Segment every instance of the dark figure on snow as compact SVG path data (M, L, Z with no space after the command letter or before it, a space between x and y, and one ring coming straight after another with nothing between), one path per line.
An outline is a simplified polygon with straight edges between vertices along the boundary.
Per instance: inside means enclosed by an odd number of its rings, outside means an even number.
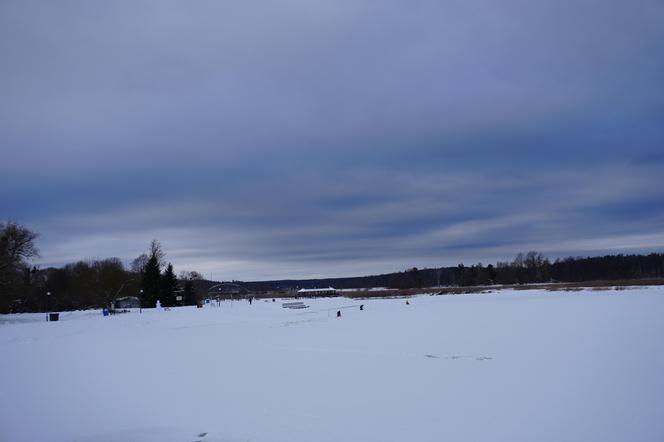
M362 312L364 305L363 304L361 306L360 304L360 309Z
M249 303L251 306L253 298L253 297L249 297Z
M406 305L410 305L409 301L407 299L406 304Z
M341 317L341 311L339 311L341 310L337 311L337 318Z

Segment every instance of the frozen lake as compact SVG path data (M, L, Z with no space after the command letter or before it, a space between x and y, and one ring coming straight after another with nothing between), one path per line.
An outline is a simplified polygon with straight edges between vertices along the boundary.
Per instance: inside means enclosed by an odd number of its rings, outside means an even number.
M546 292L535 290L452 296L420 296L409 299L356 300L343 298L305 299L308 309L284 309L281 305L289 300L222 303L221 307L156 309L102 318L99 311L62 313L60 322L44 323L45 314L0 316L0 441L181 441L554 441L663 441L664 431L664 287L653 287L614 291Z

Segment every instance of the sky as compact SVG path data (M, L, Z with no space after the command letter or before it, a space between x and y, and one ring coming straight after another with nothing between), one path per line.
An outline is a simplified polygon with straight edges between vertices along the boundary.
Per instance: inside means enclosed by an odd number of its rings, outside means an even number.
M83 259L118 257L128 263L158 238L175 270L196 270L216 280L256 280L364 275L418 268L513 259L516 253L537 250L550 257L664 251L664 4L659 0L504 0L418 0L153 1L50 1L2 0L0 8L0 219L20 222L39 233L40 266L58 266Z

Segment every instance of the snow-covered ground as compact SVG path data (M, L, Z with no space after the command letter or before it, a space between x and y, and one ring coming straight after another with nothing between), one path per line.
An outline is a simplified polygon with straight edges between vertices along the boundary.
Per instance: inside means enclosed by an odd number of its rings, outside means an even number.
M227 302L220 307L151 310L104 318L99 312L62 313L60 322L44 323L44 314L0 316L0 440L9 441L363 441L664 441L664 288L654 287L615 291L547 292L537 290L473 295L413 297L407 306L404 299L351 300L344 298L304 300L309 309L284 309L281 301Z

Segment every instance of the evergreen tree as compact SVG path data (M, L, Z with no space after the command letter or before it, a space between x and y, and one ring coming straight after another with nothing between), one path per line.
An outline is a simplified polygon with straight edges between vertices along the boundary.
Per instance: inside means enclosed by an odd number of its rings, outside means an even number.
M141 283L142 293L141 303L144 308L155 308L161 289L161 277L159 263L156 256L152 255L148 260L143 271Z
M173 268L172 264L169 263L161 278L161 296L160 300L162 305L166 307L171 307L175 305L176 301L175 297L175 293L177 289L177 280Z

